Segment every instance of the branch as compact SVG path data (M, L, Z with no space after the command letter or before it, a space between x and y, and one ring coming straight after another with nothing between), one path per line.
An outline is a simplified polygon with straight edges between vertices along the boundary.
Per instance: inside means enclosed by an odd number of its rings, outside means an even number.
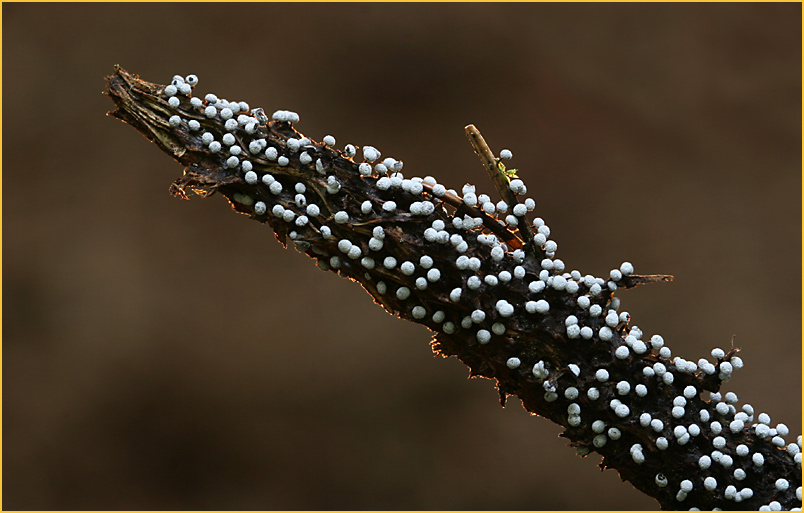
M116 66L105 92L118 107L109 114L131 125L186 168L170 190L178 196L223 194L235 210L270 226L283 246L288 240L323 268L357 282L388 312L433 330L432 349L441 356L456 356L469 367L472 375L496 379L502 404L510 394L519 397L527 410L559 424L579 455L601 454L601 468L612 468L641 491L657 499L663 509L788 509L801 507L801 438L787 445L788 430L745 403L738 411L736 395L719 393L720 388L743 363L736 351L712 350L713 361L702 359L695 363L673 356L659 335L643 342L641 330L631 326L628 312L620 312L616 289L671 280L668 275L636 275L628 262L605 278L566 272L548 228L540 218L528 222L533 200L515 198L526 193L525 184L511 182L475 127L466 127L469 138L504 199L497 204L467 185L460 195L429 177L405 179L400 172L403 163L387 158L380 163L377 149L362 147L363 160L356 160L356 147L336 148L330 135L317 143L295 130L298 114L277 110L269 121L260 109L207 96L203 99L191 96L196 77L175 77L172 87L146 82Z

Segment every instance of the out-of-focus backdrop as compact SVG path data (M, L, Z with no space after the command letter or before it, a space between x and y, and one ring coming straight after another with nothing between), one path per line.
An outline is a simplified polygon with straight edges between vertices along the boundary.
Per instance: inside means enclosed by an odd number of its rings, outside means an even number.
M674 353L696 361L715 347L740 346L746 365L724 388L801 433L801 4L7 4L3 8L3 509L653 509L657 504L597 465L598 457L579 458L550 422L529 416L514 399L502 410L490 380L467 380L467 369L458 360L433 358L426 329L388 316L356 285L319 270L306 256L279 247L269 229L233 213L221 197L180 201L167 193L182 169L131 128L103 114L113 106L100 92L115 63L153 82L168 82L175 73L199 75L198 92L301 113L297 129L317 140L333 133L339 144L373 145L404 162L406 175L434 175L454 189L468 181L493 190L463 133L464 124L476 123L494 150L509 148L569 268L601 276L628 259L640 273L673 273L675 282L621 292L622 305L646 334L661 333Z

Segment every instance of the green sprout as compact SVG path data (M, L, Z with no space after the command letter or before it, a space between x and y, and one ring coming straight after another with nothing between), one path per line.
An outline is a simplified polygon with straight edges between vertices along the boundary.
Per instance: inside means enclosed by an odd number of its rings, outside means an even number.
M519 178L516 174L518 170L515 168L510 169L506 169L505 165L502 163L500 158L495 158L495 162L499 171L501 175L505 177L509 183L512 179Z

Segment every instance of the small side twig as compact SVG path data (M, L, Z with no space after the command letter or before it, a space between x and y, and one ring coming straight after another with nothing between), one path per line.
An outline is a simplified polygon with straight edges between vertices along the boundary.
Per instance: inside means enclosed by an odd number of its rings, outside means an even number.
M480 132L472 123L465 127L465 132L472 146L474 151L479 157L484 168L490 177L498 193L505 202L512 208L518 203L516 196L510 188L510 180L502 173L498 167L498 160L494 155ZM526 253L532 255L533 245L529 243L533 240L533 234L527 221L524 217L517 227L521 237L526 242Z

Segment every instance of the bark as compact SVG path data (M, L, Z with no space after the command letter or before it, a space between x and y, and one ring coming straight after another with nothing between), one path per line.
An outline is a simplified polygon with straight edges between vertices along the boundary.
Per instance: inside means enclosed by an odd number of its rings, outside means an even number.
M118 107L109 114L128 123L185 167L183 175L170 188L176 196L223 194L234 210L270 226L281 244L291 243L318 263L319 267L358 282L377 303L395 316L427 326L434 334L430 345L437 354L457 357L476 375L496 380L502 404L510 394L519 397L527 410L561 425L578 454L600 453L602 468L614 468L625 481L658 500L663 509L788 509L801 507L801 442L786 443L784 427L767 425L748 405L739 410L718 392L722 384L741 363L736 349L696 363L661 353L661 340L641 341L642 333L617 311L616 289L668 280L672 277L634 275L624 266L621 277L581 277L563 273L547 238L549 230L529 226L528 213L516 217L517 228L500 221L512 213L492 215L454 191L445 191L432 181L403 180L389 172L359 172L360 160L342 150L305 138L281 112L269 120L257 108L234 114L233 119L244 116L236 128L226 129L219 103L211 118L204 114L209 102L193 107L189 95L177 94L179 107L170 107L164 85L146 82L116 66L105 91ZM229 133L242 150L233 164L227 143L215 152L201 137L208 132L218 143ZM506 185L495 173L488 154L480 156L496 183ZM389 255L396 259L395 265L382 265ZM511 203L511 190L499 190Z

